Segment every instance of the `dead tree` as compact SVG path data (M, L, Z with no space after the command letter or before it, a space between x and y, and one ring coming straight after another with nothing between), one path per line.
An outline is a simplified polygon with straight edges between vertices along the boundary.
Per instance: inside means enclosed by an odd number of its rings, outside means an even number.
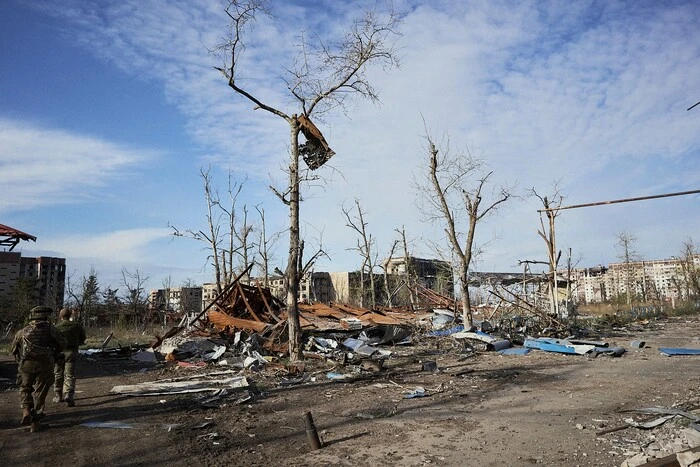
M409 291L409 299L412 311L414 309L417 299L415 288L415 283L413 279L408 244L406 236L405 226L402 226L401 230L397 229L395 231L401 236L401 240L403 252L404 270L404 280Z
M88 326L91 322L93 318L97 321L97 312L99 304L99 300L100 288L98 282L98 276L96 271L92 266L89 273L86 277L84 274L77 284L73 284L72 276L69 276L66 281L65 292L66 297L73 302L78 311L79 318L82 322L84 326Z
M123 302L128 312L132 315L133 323L138 331L140 326L145 326L149 320L145 314L149 300L144 287L150 277L143 275L137 268L133 273L124 268L121 270L122 278L122 285L126 288L126 292L123 297Z
M512 196L510 189L502 187L494 193L489 201L484 202L484 189L493 172L485 172L486 163L470 153L452 152L447 141L440 150L433 138L426 132L426 157L421 172L421 179L413 182L419 196L421 212L428 221L437 222L443 226L450 249L456 260L455 272L459 282L464 327L472 326L472 316L469 291L469 271L475 251L474 244L477 225ZM466 224L461 219L466 219Z
M550 312L560 318L558 292L557 270L562 251L557 251L556 241L555 220L558 215L564 199L555 183L553 194L549 197L538 194L534 188L530 189L531 194L539 199L542 204L544 209L539 211L540 219L540 229L537 234L546 242L549 270L548 277L550 301ZM547 218L547 225L545 226L543 215Z
M393 258L394 254L400 241L395 239L392 244L391 248L389 249L389 253L386 259L380 267L383 271L384 287L384 291L386 299L386 306L391 307L393 306L392 299L392 293L390 287L389 275L388 270Z
M259 259L258 265L262 271L263 279L263 285L266 289L269 287L270 263L274 254L276 242L282 234L284 232L277 232L269 236L268 237L265 214L265 210L260 206L256 206L256 210L258 211L260 218L259 238L257 244L258 251L257 255Z
M290 130L290 158L288 168L288 185L283 191L273 190L278 197L289 209L289 251L285 277L287 288L287 302L290 358L294 361L302 358L301 335L298 310L299 287L302 269L300 227L301 182L305 179L300 173L300 157L304 160L309 170L316 170L335 154L310 118L315 115L321 115L335 108L345 110L350 97L354 94L378 103L378 96L365 74L367 65L377 62L388 68L397 65L393 38L397 37L398 17L391 12L384 21L373 11L365 11L365 16L353 23L349 31L337 42L326 42L317 35L313 35L315 42L311 43L302 35L298 58L286 71L285 86L299 108L298 112L289 113L268 105L257 97L259 93L251 89L252 81L242 82L240 71L241 58L245 48L244 37L246 28L263 17L270 17L270 2L263 0L232 0L224 10L231 22L229 39L217 49L224 53L224 66L216 68L223 74L233 92L255 104L255 109L261 109L285 120ZM300 143L300 132L306 141Z
M359 236L356 247L349 249L359 252L362 259L362 265L360 269L360 306L365 307L364 301L366 296L366 290L365 285L367 281L365 274L369 278L371 304L373 308L376 308L376 286L374 272L376 266L377 260L376 252L373 251L374 247L374 238L367 230L367 224L364 219L364 213L358 199L354 199L357 210L357 215L353 218L350 209L342 208L343 213L346 219L346 226L355 231Z
M616 236L616 246L618 259L624 263L624 275L623 279L624 283L626 304L631 306L632 298L631 289L633 284L632 277L633 263L639 261L641 258L636 249L636 244L637 240L636 236L628 232L618 232Z
M183 231L171 225L174 236L190 238L205 243L206 247L210 252L207 258L207 262L211 262L214 272L217 295L236 277L237 273L247 269L250 264L254 262L255 256L254 251L255 243L250 239L256 227L248 221L247 205L238 206L238 198L244 189L245 181L238 182L229 170L227 190L228 198L224 203L214 183L212 170L210 166L208 169L200 169L207 210L206 212L207 230L201 230L187 229Z

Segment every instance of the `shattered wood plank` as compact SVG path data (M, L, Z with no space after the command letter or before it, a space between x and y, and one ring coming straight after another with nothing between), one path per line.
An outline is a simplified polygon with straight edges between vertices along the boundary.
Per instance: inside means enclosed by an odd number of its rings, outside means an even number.
M225 288L219 296L215 297L210 304L206 306L198 316L194 318L190 324L192 325L196 322L210 310L216 304L220 297L232 289L239 280L253 268L253 264L251 264L229 284Z
M238 290L240 294L241 299L248 311L253 317L256 321L261 322L263 321L257 316L257 315L254 311L252 307L251 307L243 290L240 283L238 285Z
M282 321L281 320L271 308L266 298L262 287L259 282L256 282L256 285L261 297L265 307L267 311L272 318L278 322Z
M175 394L199 392L219 390L223 387L232 388L243 388L249 385L246 376L236 376L229 378L225 378L217 380L198 380L186 381L164 382L148 382L132 385L114 386L110 392L120 394L134 396L145 396Z
M264 323L233 317L221 312L210 310L208 316L210 321L216 326L222 329L228 326L232 328L253 331L262 333L267 329L268 325Z

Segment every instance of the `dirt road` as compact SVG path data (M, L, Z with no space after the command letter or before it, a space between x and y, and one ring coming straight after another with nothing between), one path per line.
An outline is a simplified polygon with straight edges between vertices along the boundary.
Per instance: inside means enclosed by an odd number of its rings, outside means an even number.
M665 319L642 326L612 331L604 340L629 350L620 359L602 355L594 358L534 351L522 356L485 352L460 361L455 352L429 348L397 347L382 371L339 381L326 378L331 365L318 361L309 362L305 369L312 377L304 383L280 386L281 376L269 371L245 373L261 394L247 401L240 392L206 407L193 394L137 397L110 394L113 386L150 381L204 371L115 359L80 360L76 408L49 402L43 430L35 434L18 427L19 413L14 363L6 356L0 362L0 457L5 465L135 466L140 465L204 466L233 465L343 465L352 466L375 465L524 466L536 464L551 466L618 466L636 453L666 455L674 442L679 449L689 420L679 416L652 430L629 428L598 436L595 432L624 424L624 418L641 419L650 415L621 413L621 410L654 407L700 408L700 357L667 357L659 352L658 347L700 348L700 321L698 317ZM305 432L303 414L310 410L325 447L312 452ZM435 361L441 372L434 373L423 371L423 361ZM426 397L404 398L418 387L424 388ZM645 340L645 348L631 349L630 341Z

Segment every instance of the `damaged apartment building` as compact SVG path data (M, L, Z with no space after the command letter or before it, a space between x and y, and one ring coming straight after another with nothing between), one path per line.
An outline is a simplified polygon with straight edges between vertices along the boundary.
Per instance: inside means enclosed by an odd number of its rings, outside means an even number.
M607 267L601 266L590 268L575 269L571 270L572 294L573 299L580 303L596 303L610 301L623 296L629 292L635 300L650 301L655 300L673 302L677 300L685 300L693 293L691 286L692 276L696 276L700 266L700 255L693 255L692 262L688 259L673 257L669 259L642 261L637 261L626 263L612 263ZM566 274L563 270L559 274Z
M0 312L4 312L14 307L19 303L24 303L23 306L46 305L59 308L63 305L66 269L66 258L48 257L44 256L36 257L26 257L17 251L13 251L20 241L36 241L36 237L6 225L0 224Z
M375 292L379 304L384 304L387 300L387 289L395 305L409 304L411 291L417 286L433 290L443 295L451 296L454 292L451 267L449 263L440 260L411 257L407 259L401 257L385 260L386 276L383 272L374 274ZM300 284L300 301L307 302L361 304L362 281L365 285L365 301L368 295L370 281L367 271L363 275L360 271L346 272L327 272L313 271L306 274ZM270 278L270 290L278 298L285 300L284 278L277 276Z

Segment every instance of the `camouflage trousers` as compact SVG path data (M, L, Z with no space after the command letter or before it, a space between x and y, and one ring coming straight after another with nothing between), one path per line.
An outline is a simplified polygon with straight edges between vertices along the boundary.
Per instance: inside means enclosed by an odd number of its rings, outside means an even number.
M56 361L54 368L54 375L55 379L54 384L54 390L56 394L64 399L73 399L74 397L76 381L75 370L78 353L77 349L63 351L64 360L60 361Z
M43 359L41 360L25 360L19 364L18 371L17 381L20 387L20 405L22 409L26 408L33 410L37 413L43 413L46 397L54 381L53 367L54 363L53 359Z

